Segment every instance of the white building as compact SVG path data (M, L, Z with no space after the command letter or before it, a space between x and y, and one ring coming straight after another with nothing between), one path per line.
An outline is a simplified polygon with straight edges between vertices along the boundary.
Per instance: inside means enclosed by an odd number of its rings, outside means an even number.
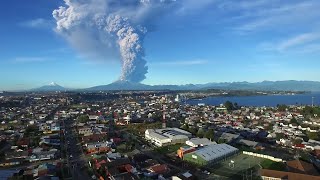
M213 142L206 138L191 138L191 139L186 141L186 145L193 147L205 146L209 145L216 144L216 142Z
M171 144L184 143L192 136L192 134L188 132L181 129L175 128L166 128L164 129L147 129L145 132L145 137L146 139L151 141L154 145L159 146L159 147L169 145Z
M176 95L175 102L180 102L180 96L178 95Z
M199 150L186 154L183 159L187 161L193 162L202 165L211 164L220 162L220 161L237 153L238 151L238 149L227 144L215 144L213 145L206 146L204 147L199 149Z

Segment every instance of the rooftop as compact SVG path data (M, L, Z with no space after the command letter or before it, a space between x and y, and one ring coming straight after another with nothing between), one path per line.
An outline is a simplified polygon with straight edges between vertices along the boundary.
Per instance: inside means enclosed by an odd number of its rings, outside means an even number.
M194 152L193 153L199 156L207 161L210 161L215 159L233 152L238 151L238 149L227 144L216 144L212 145L206 146Z

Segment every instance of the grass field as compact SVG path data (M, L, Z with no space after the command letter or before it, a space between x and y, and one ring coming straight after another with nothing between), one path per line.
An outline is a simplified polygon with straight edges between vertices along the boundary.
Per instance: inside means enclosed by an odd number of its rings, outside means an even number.
M155 151L159 153L164 154L176 153L179 148L185 144L174 144L176 145L172 145L160 147L156 148Z
M243 154L237 154L239 155L235 155L220 163L211 167L210 166L210 171L216 174L224 176L231 177L236 179L243 176L247 173L248 177L251 173L251 168L252 170L252 174L255 174L255 170L260 168L259 164L264 161L264 159ZM232 165L231 160L234 161L234 165Z
M265 160L261 162L261 166L265 169L269 169L273 170L284 171L286 169L286 165L284 163L280 162L276 162L269 160Z

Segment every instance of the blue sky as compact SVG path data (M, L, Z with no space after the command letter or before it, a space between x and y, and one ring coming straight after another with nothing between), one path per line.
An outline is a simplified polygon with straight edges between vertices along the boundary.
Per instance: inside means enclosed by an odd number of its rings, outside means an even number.
M255 1L247 0L204 0L200 2L192 0L185 0L182 6L159 17L152 32L147 35L144 44L149 70L147 78L142 82L148 84L177 84L244 81L254 82L266 80L309 80L320 81L319 71L320 39L320 1L276 0L259 0ZM66 87L81 88L110 83L118 79L121 68L119 62L99 61L84 57L59 35L54 31L55 21L52 16L52 11L65 3L61 0L30 0L26 1L16 0L4 0L0 8L0 20L1 24L0 33L0 90L16 90L27 89L44 85L53 81Z

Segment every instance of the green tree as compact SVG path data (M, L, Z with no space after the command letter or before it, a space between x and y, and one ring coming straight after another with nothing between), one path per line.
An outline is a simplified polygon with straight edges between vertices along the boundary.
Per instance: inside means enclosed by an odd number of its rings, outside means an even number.
M189 125L187 124L183 124L185 125L181 126L181 129L188 131L189 131Z
M235 102L234 105L234 109L239 109L239 107L238 103Z
M81 123L85 123L89 121L89 117L86 115L82 115L78 117L78 121Z
M276 140L279 140L285 137L286 136L282 133L276 133Z
M202 138L204 137L205 133L203 129L201 128L200 128L197 133L197 137Z
M319 140L320 139L318 133L316 132L307 132L307 135L309 139L315 140Z
M233 110L235 109L233 103L229 101L226 101L224 104L225 108L226 107L228 111Z
M214 116L214 118L218 118L219 116L219 114L215 113Z
M302 110L302 114L306 116L310 116L314 117L315 113L319 118L320 114L320 109L319 107L315 107L307 106Z
M278 111L286 111L288 108L288 106L284 104L278 104L277 107Z
M223 138L219 138L218 140L218 144L222 144L227 142L227 140Z
M301 139L297 138L293 140L293 144L300 144L304 141Z
M212 140L214 139L214 130L212 129L210 129L206 132L204 137L209 139Z
M39 134L39 130L37 126L33 125L29 126L25 129L24 137L25 135L25 137L32 136Z
M189 130L189 132L193 134L194 135L198 134L197 133L197 129L194 127L190 127Z
M293 117L290 121L291 124L299 124L296 118Z

